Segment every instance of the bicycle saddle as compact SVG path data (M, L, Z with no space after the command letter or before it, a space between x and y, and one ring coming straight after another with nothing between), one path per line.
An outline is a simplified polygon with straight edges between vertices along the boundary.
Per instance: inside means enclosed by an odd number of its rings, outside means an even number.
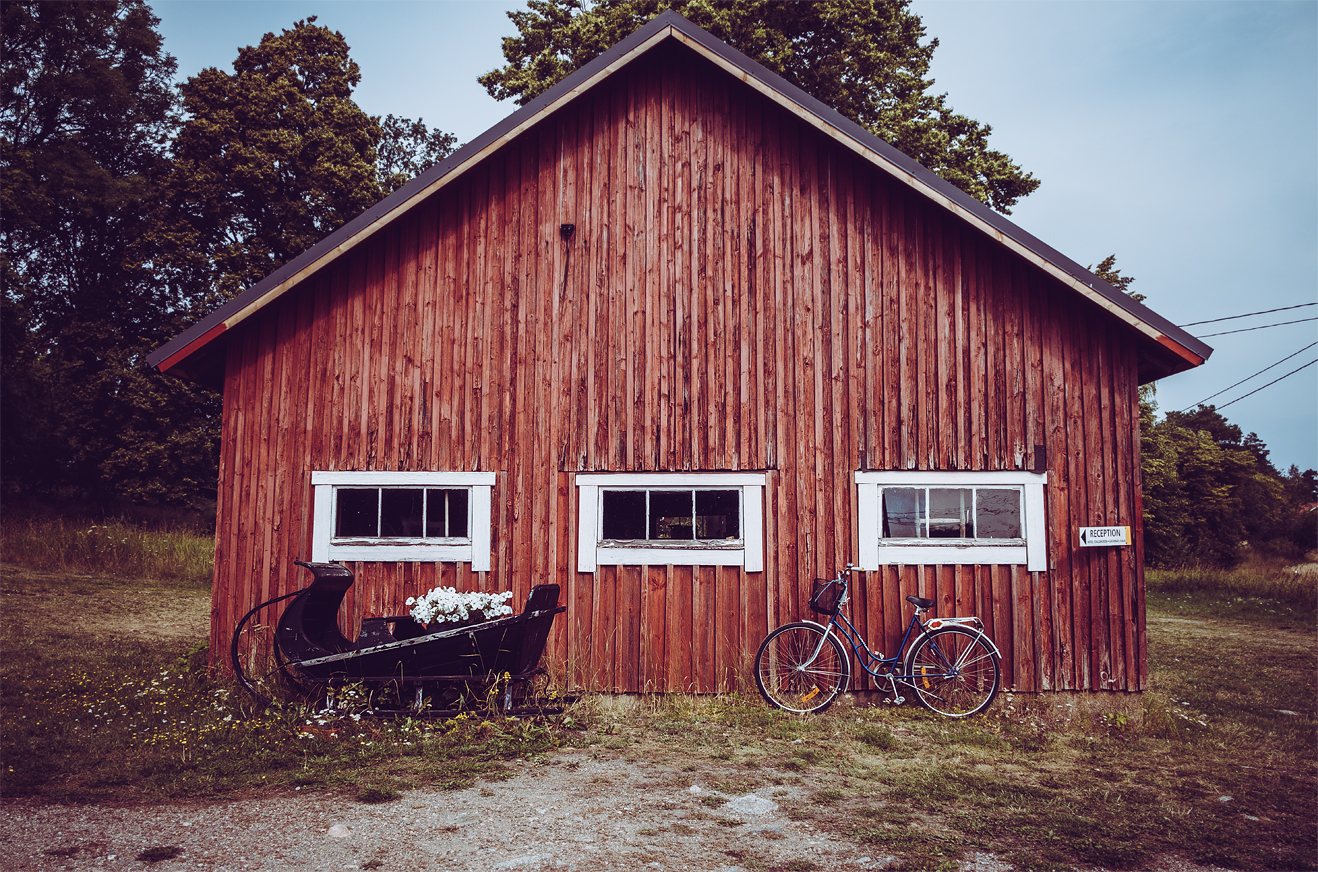
M906 596L906 601L918 608L923 609L930 609L936 605L936 601L912 595Z

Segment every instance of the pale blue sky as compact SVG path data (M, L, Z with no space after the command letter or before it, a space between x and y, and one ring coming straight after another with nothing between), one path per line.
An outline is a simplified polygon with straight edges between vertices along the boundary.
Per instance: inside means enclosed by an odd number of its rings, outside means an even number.
M1040 189L1017 206L1011 219L1075 260L1091 265L1112 252L1154 309L1178 324L1318 301L1318 3L1297 2L1039 2L987 0L916 0L913 7L939 42L933 73L955 110L994 126L992 142L1044 181ZM310 15L344 34L364 77L354 97L370 114L420 118L467 141L517 108L491 99L474 77L501 64L500 38L513 32L506 2L343 0L264 2L249 0L156 0L167 51L178 57L180 80L210 65L230 69L238 49ZM1318 467L1318 365L1223 410L1229 420L1265 439L1278 466ZM1163 410L1187 407L1318 339L1318 321L1205 339L1216 351L1205 367L1159 382L1158 401ZM1197 335L1318 315L1318 307L1188 329ZM1318 356L1317 347L1213 400L1219 406Z

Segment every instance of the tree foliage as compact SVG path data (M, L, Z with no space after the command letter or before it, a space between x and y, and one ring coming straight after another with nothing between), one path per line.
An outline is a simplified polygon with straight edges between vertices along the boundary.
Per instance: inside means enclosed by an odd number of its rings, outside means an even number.
M216 68L206 69L179 86L187 118L173 145L173 165L166 184L168 212L161 224L159 242L172 283L190 293L203 292L197 306L205 310L256 282L377 201L382 194L375 173L375 149L381 137L380 125L350 98L361 74L341 34L315 24L314 16L277 35L267 32L258 46L239 49L233 75Z
M587 5L580 0L528 0L527 9L508 12L519 33L503 40L503 55L509 63L478 78L492 96L525 104L662 12L670 8L866 128L972 196L1005 213L1040 184L1003 153L988 147L989 127L952 111L944 94L934 94L928 72L937 39L921 43L926 31L918 16L909 10L909 0L826 0L792 3L773 0L602 0Z
M1105 258L1096 266L1088 266L1089 271L1112 286L1117 290L1129 296L1136 301L1141 303L1148 297L1129 290L1130 285L1134 282L1134 278L1123 274L1116 266L1116 254L1111 254Z
M0 227L0 277L3 281L0 389L5 492L10 496L62 496L94 501L185 502L214 493L219 425L219 395L145 367L145 357L203 311L272 271L452 149L453 137L392 115L382 126L350 100L360 74L341 36L306 21L239 52L233 75L207 69L181 87L187 120L180 118L172 80L176 62L164 53L155 18L141 0L67 3L27 1L4 4L0 86L0 111L4 222Z
M162 51L153 16L139 0L117 2L61 3L14 2L3 5L4 52L0 62L0 147L3 153L3 252L6 296L50 343L70 345L75 338L90 349L124 341L153 321L160 306L137 248L149 224L143 204L149 202L165 164L165 148L173 128L171 81L176 62Z
M456 145L456 136L438 130L428 130L422 118L414 121L389 114L381 124L382 138L377 149L376 171L378 183L383 193L390 194L452 153Z
M1229 423L1212 405L1201 406L1192 412L1171 412L1161 421L1156 421L1154 404L1143 403L1141 421L1141 437L1146 559L1152 566L1173 566L1198 563L1229 565L1236 561L1246 546L1267 548L1296 556L1318 547L1318 529L1309 508L1318 497L1313 469L1301 474L1295 466L1281 476L1269 461L1266 446L1254 432L1242 438L1240 427Z
M173 144L173 164L166 186L167 209L158 238L164 272L201 313L266 276L452 151L455 137L415 121L390 115L384 122L365 113L351 97L362 75L342 34L316 24L313 16L278 34L266 33L258 45L240 49L232 75L216 68L205 69L179 87L187 118Z
M181 465L213 472L215 426L200 426L179 437L178 422L213 408L213 399L195 387L141 369L144 355L182 326L151 267L151 209L168 166L167 146L176 124L171 80L175 67L155 29L158 21L140 0L79 3L13 2L2 7L4 50L0 60L0 152L3 156L3 226L0 230L0 278L3 282L3 484L10 493L74 492L101 503L120 494L173 498L191 495ZM124 474L143 454L169 455L150 486Z

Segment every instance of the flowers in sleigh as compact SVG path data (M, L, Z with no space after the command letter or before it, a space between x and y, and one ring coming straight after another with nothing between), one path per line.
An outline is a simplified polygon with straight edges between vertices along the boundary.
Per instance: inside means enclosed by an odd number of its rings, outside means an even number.
M408 597L406 603L414 620L423 625L452 623L459 625L493 619L513 614L513 607L507 602L514 596L511 591L496 593L483 593L479 592L461 593L451 587L438 587L419 597Z

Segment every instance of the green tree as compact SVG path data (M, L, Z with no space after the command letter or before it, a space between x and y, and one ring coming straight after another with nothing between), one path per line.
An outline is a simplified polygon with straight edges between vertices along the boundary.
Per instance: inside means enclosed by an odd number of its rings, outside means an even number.
M2 22L4 50L0 58L0 146L5 168L0 186L5 221L1 230L6 298L19 303L36 328L52 341L74 334L130 333L154 319L162 301L148 292L149 276L135 250L148 226L142 205L149 202L165 162L165 148L173 128L171 79L175 60L162 52L155 19L141 0L76 3L29 2L5 3Z
M167 182L167 207L158 238L165 272L173 286L190 299L199 314L263 278L379 199L381 191L375 172L375 149L381 137L380 125L350 98L361 74L341 34L315 24L313 16L278 35L268 32L257 46L240 48L232 75L216 68L206 69L179 86L187 118L173 145L173 166Z
M350 96L362 77L342 34L316 24L314 15L277 34L266 33L258 45L240 48L232 74L208 67L180 86L186 119L173 145L173 166L167 182L167 202L158 237L162 271L198 315L265 277L453 150L454 138L421 122L389 116L384 123L364 112Z
M1228 565L1236 561L1246 546L1290 553L1314 547L1314 521L1307 511L1316 473L1293 470L1283 478L1267 459L1268 450L1256 433L1246 436L1211 406L1201 406L1191 412L1169 412L1163 421L1155 421L1153 404L1144 404L1141 419L1141 437L1146 555L1151 566L1166 566L1200 562Z
M507 13L520 33L503 39L503 55L509 63L478 78L494 98L528 102L668 8L674 10L861 125L971 195L1003 213L1040 184L1003 153L989 148L990 127L951 111L945 94L935 94L928 73L936 38L921 44L926 32L920 18L909 10L909 0L826 0L790 3L773 0L604 0L586 5L580 0L528 0L527 9Z
M386 194L393 192L452 153L456 144L456 137L438 129L428 130L422 118L414 121L389 114L381 124L382 138L377 148L376 175L381 191Z
M182 88L191 117L182 125L171 81L176 62L163 51L157 20L141 0L68 3L27 1L4 4L0 68L0 147L4 220L0 227L0 416L0 456L6 495L66 496L106 505L114 501L187 502L214 492L219 424L219 395L146 368L145 355L180 331L194 315L277 267L452 149L452 137L406 119L387 118L383 130L348 98L359 76L341 36L305 22L240 53L233 76L207 69Z
M105 504L116 498L135 495L178 501L197 495L187 482L199 478L173 464L149 487L122 486L123 458L158 449L203 471L213 470L214 428L193 429L184 442L207 444L199 453L173 442L175 424L213 406L213 398L191 386L142 370L142 356L182 325L172 313L176 305L152 273L150 248L151 208L168 165L167 146L176 124L172 79L176 62L164 53L155 18L141 0L78 3L10 2L2 10L3 51L0 55L0 146L4 221L0 228L0 279L3 283L2 457L7 495L63 495ZM122 426L134 416L151 420L155 434L147 443L140 429Z
M1285 490L1286 500L1291 509L1291 517L1286 536L1293 546L1303 553L1318 551L1318 471L1311 469L1301 472L1297 466L1292 464L1287 473L1282 479Z
M1116 267L1116 257L1114 253L1105 258L1096 266L1088 266L1089 271L1112 286L1117 290L1129 296L1136 301L1141 303L1146 299L1145 295L1130 291L1129 287L1134 281L1134 277L1125 275Z

